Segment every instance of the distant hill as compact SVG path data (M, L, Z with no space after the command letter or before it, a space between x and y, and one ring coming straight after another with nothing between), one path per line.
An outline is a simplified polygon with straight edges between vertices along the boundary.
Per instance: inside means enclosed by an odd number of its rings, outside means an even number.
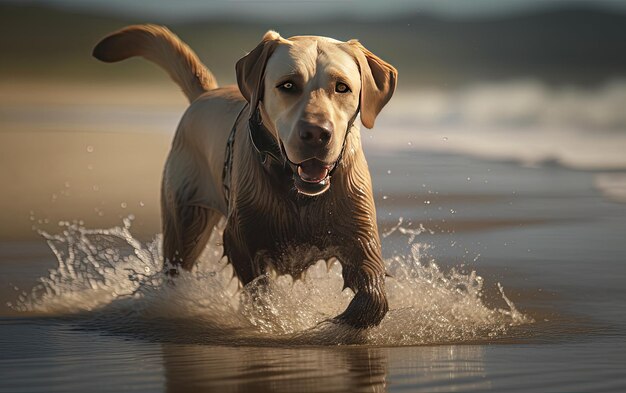
M168 26L192 46L223 82L234 82L234 62L255 46L262 34L269 28L276 29L284 36L300 34L318 34L343 39L358 38L372 51L397 66L403 82L424 85L456 85L479 80L496 80L516 78L537 78L550 83L587 85L601 83L609 79L626 77L626 15L592 8L569 7L538 11L521 15L489 19L453 20L418 14L375 20L344 19L289 23L279 21L275 23L234 20L198 20L192 23L176 24ZM91 58L90 50L100 37L127 24L153 22L149 20L125 19L119 16L76 13L37 6L0 5L0 80L40 78L98 80L163 80L163 73L141 61L130 61L122 67L101 64Z

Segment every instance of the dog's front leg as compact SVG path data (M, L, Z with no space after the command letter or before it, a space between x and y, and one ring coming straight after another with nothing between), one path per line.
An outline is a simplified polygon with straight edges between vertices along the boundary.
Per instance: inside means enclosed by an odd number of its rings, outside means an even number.
M388 304L385 289L385 269L379 252L372 252L376 255L361 255L363 258L360 263L343 265L343 270L344 286L352 289L356 294L344 312L335 318L339 322L345 323L357 329L362 329L378 325L387 313L388 309Z

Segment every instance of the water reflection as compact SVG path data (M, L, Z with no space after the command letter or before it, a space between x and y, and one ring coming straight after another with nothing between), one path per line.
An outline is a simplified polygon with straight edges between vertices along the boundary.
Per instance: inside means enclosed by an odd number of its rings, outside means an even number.
M167 392L202 391L213 392L280 392L323 391L327 392L342 391L355 391L386 392L387 360L388 356L385 350L374 348L276 348L224 347L170 344L162 344L163 352Z
M489 388L490 384L486 377L484 362L484 349L477 346L453 346L386 348L356 347L304 348L219 347L215 346L170 344L162 344L166 383L166 391L171 392L191 391L224 392L295 392L308 391L331 392L383 392L407 388L413 391L436 391L477 390Z
M488 378L485 365L485 347L479 346L451 345L453 346L413 347L402 347L389 349L389 367L392 373L388 378L390 386L395 390L407 389L413 392L466 391L481 391L491 388L491 382Z

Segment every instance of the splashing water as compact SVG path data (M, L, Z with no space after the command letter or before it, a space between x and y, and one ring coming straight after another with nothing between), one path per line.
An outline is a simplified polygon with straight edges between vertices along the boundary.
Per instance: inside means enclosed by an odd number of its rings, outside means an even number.
M508 306L508 310L488 308L482 301L483 279L474 272L463 274L453 269L446 274L433 261L423 263L424 244L412 243L421 230L413 231L397 226L394 230L409 236L412 251L410 255L393 257L385 261L390 276L386 281L390 310L380 326L364 331L358 331L330 320L346 308L353 295L350 290L342 291L341 265L336 260L320 261L308 269L302 280L294 280L289 276L277 276L273 271L242 288L231 267L222 256L222 248L218 246L223 228L223 222L213 233L208 246L192 272L183 272L171 283L162 275L161 235L145 245L133 237L130 231L132 217L123 220L123 226L106 229L87 229L77 223L62 223L62 233L54 235L42 232L59 264L29 292L21 295L13 307L19 311L52 314L76 314L84 317L97 328L164 341L186 341L229 344L278 345L309 344L321 345L364 343L378 345L406 345L486 341L506 335L512 327L533 321L518 311L498 283L502 298Z

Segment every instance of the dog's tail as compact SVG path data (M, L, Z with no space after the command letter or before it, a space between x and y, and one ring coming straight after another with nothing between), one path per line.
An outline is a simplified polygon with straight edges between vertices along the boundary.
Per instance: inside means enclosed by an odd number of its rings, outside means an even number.
M148 24L129 26L111 34L100 41L93 50L93 56L104 62L117 62L135 56L141 56L161 66L182 89L184 93L191 102L205 92L218 87L216 79L191 49L166 27Z

